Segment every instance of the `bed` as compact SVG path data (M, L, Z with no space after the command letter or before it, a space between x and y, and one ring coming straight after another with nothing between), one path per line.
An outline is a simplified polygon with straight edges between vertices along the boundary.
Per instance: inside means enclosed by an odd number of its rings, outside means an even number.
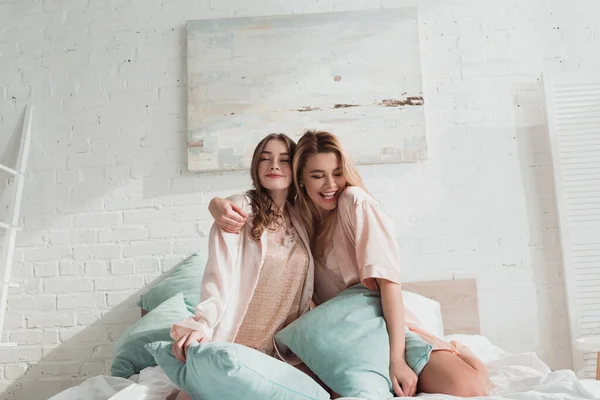
M493 387L490 394L486 399L504 399L527 400L532 399L565 400L600 399L600 381L578 379L573 371L567 370L553 371L533 353L511 354L495 346L484 336L480 335L476 280L472 279L434 281L406 283L403 289L437 301L440 305L446 340L459 340L472 349L487 366ZM76 400L80 399L95 400L159 400L176 397L177 388L173 385L159 367L149 367L128 379L118 378L104 375L91 378L79 385L66 390L51 398L51 400ZM424 399L449 399L457 397L427 394L418 396Z

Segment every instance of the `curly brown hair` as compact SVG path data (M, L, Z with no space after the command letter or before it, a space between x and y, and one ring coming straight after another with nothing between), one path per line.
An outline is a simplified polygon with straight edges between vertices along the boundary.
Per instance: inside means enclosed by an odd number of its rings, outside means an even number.
M268 142L272 140L280 140L288 147L290 159L295 155L296 143L286 135L281 133L273 133L268 135L259 142L254 151L250 168L251 177L254 189L248 191L247 195L250 199L253 217L252 236L254 240L259 241L265 228L276 229L282 227L284 220L283 211L278 208L266 189L260 183L258 171L258 165L262 154ZM293 184L288 188L288 194L287 201L293 205L296 197L296 190Z

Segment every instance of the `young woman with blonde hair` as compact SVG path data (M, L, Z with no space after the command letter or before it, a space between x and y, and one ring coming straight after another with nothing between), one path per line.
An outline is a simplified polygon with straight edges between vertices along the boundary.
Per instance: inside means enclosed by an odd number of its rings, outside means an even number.
M315 263L315 289L313 300L317 305L334 297L347 288L359 283L372 290L380 291L383 311L389 335L390 347L390 376L394 391L399 396L414 396L416 392L439 393L467 397L488 395L488 376L484 364L466 348L449 344L422 329L417 317L404 309L401 287L401 274L397 244L392 220L385 214L380 206L368 193L354 164L344 151L337 137L328 132L318 131L307 131L298 142L293 162L294 181L297 191L296 205L308 232ZM405 326L432 345L433 351L427 364L418 376L405 362ZM211 213L220 224L227 218L231 230L239 229L243 222L231 219L232 214L224 211L229 206L226 201L217 198L211 201Z

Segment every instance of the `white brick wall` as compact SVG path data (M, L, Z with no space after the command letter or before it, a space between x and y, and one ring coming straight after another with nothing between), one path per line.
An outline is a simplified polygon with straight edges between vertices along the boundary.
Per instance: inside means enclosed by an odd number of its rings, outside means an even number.
M185 145L185 19L318 12L410 5L417 2L393 0L200 0L92 1L70 0L0 0L0 145L16 130L25 103L36 103L34 139L24 207L24 229L19 238L14 275L24 284L10 295L6 325L8 338L23 344L17 348L0 349L0 390L7 399L43 399L88 377L107 371L114 341L140 312L134 306L144 284L197 248L204 248L209 225L206 200L245 189L249 179L242 173L195 175L186 172ZM570 367L571 361L548 141L544 119L541 71L599 68L600 7L595 0L551 1L450 0L421 2L422 61L430 160L420 164L361 167L367 182L396 220L406 280L477 277L483 334L510 351L535 350L554 368Z

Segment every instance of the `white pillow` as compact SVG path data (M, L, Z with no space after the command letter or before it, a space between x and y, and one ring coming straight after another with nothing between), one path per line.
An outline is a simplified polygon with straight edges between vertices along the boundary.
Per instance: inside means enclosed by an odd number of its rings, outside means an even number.
M403 296L404 307L412 312L419 320L425 330L439 338L443 338L444 334L440 303L436 301L412 292L402 290Z

